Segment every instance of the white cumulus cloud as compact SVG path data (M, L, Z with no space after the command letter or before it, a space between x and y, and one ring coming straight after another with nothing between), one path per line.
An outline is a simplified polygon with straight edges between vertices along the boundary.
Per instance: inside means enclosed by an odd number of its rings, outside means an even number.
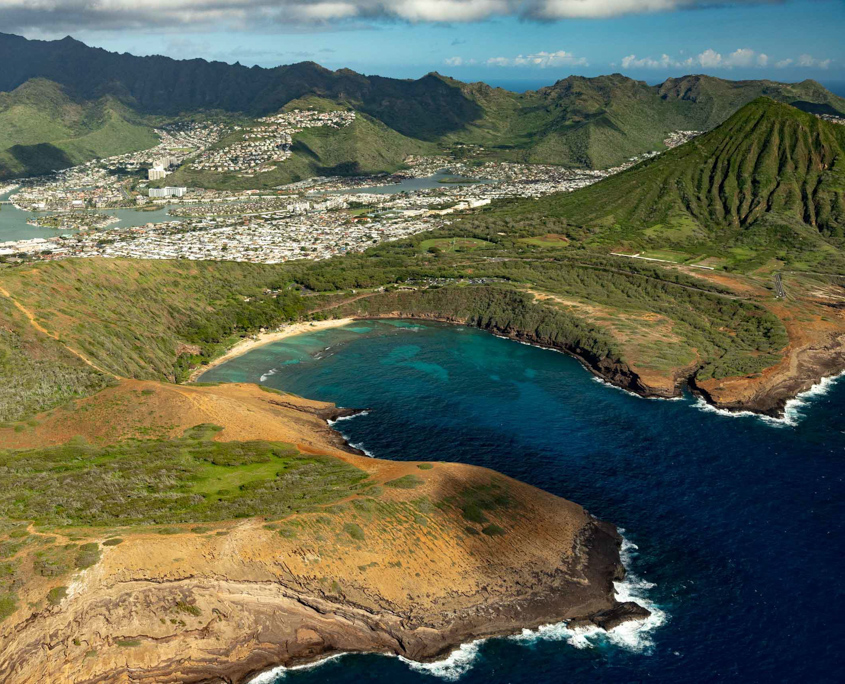
M621 60L621 64L624 69L692 69L699 68L708 69L759 68L766 67L770 64L771 58L767 53L759 53L749 48L741 48L725 55L712 49L707 49L695 56L682 59L672 57L664 53L659 59L648 56L642 57L632 54L625 57ZM780 60L774 63L775 68L783 68L793 65L804 67L815 67L827 70L833 60L828 59L820 60L808 55L802 55L797 60L789 58Z
M50 31L105 28L109 29L155 27L168 28L188 27L194 28L223 23L230 27L317 24L384 18L415 22L473 22L500 16L513 16L544 21L574 18L598 18L641 13L673 11L720 4L762 4L779 0L0 0L0 26L6 32L26 28Z
M581 57L577 57L573 54L564 50L560 50L555 52L549 52L541 51L533 54L525 55L519 55L513 58L499 57L489 58L486 63L490 66L511 67L528 67L541 68L565 66L588 66L589 64L586 58Z
M808 54L803 54L798 57L795 63L798 67L810 68L815 67L823 69L828 69L832 61L831 59L818 59Z

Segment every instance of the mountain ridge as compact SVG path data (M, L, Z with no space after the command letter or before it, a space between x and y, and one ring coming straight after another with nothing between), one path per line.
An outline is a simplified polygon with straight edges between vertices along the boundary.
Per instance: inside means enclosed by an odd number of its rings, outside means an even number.
M70 37L57 41L34 41L0 32L0 91L10 92L36 78L54 82L76 101L94 102L110 96L138 117L176 118L198 114L224 113L252 117L275 113L294 100L315 96L364 113L406 138L438 145L445 154L470 147L477 159L562 165L584 168L609 168L648 151L662 151L665 138L676 130L708 130L724 122L735 110L762 95L818 113L845 114L845 101L811 80L792 85L770 81L728 81L705 75L686 75L652 86L617 73L598 77L570 76L537 91L515 93L481 83L464 83L434 71L416 80L363 75L346 68L333 71L311 61L268 68L195 59L177 60L163 56L138 57L90 47Z
M749 251L788 261L800 261L804 266L840 262L845 228L845 128L763 96L746 105L718 127L674 149L594 185L569 194L552 195L530 203L517 203L500 211L499 218L510 218L528 226L535 216L551 217L567 225L567 230L594 245L606 245L614 249L678 249L687 253L706 252L710 246Z

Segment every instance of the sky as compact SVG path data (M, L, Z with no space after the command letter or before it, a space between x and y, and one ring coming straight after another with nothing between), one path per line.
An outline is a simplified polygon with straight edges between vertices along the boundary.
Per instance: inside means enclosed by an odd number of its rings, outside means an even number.
M334 69L345 67L364 73L413 79L433 70L466 81L483 81L516 89L552 83L571 74L594 75L618 72L653 83L686 73L706 73L730 79L755 78L795 81L809 78L845 87L845 0L107 0L0 0L0 30L33 38L58 38L70 35L91 45L139 55L162 54L181 59L198 57L248 65L272 66L310 60Z

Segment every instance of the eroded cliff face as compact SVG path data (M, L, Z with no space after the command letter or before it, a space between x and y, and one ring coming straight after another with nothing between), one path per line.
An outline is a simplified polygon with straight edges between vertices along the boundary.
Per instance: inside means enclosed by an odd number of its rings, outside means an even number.
M323 453L339 458L369 474L367 487L333 503L271 520L257 518L179 526L57 530L29 527L33 541L14 559L26 581L19 587L17 609L0 624L0 682L241 682L266 669L309 661L338 652L381 652L420 660L433 659L474 638L508 634L562 620L612 627L622 621L648 615L640 606L616 602L613 583L625 574L619 556L620 538L613 527L592 517L582 507L485 469L456 464L381 461L347 452L323 419L336 414L333 406L262 391L254 386L180 387L157 383L126 381L82 403L72 426L53 423L53 434L77 433L97 440L104 412L125 396L130 399L113 422L112 437L130 435L140 416L175 435L186 426L212 422L225 428L216 436L291 441L304 453ZM56 549L74 540L96 545L101 556L90 568L60 577L34 571L34 551L49 543ZM37 429L27 439L38 440Z
M513 547L512 541L480 539L473 544L475 557L465 557L459 543L440 550L425 542L417 546L417 559L408 560L401 550L351 549L334 559L307 543L291 543L250 521L232 529L225 537L196 535L162 538L138 536L108 551L99 565L86 571L69 588L69 595L60 605L43 608L3 630L0 678L9 682L164 682L245 681L252 675L277 665L289 665L340 652L381 652L422 660L442 655L469 638L510 633L564 619L588 620L615 610L626 618L647 615L622 611L612 597L612 579L620 576L617 538L612 528L586 518L575 549L553 548L548 555ZM402 568L388 558L403 556ZM375 538L366 545L377 548L382 540Z
M782 417L787 403L801 393L809 390L823 379L839 375L845 366L845 335L831 333L826 335L820 335L812 342L790 349L781 363L756 377L711 380L700 383L691 382L691 386L711 404L722 409L734 411L750 411L774 417Z

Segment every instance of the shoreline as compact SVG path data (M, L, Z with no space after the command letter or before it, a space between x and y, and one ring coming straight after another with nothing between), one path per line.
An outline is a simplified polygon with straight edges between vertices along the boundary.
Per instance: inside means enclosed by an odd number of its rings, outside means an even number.
M780 392L780 396L762 401L760 395L744 401L721 402L696 384L692 375L682 373L676 377L673 392L659 391L643 382L641 377L626 367L613 366L604 369L578 352L562 346L548 345L519 330L506 331L471 325L467 321L444 316L391 314L360 316L352 315L330 320L294 323L279 331L263 333L241 340L221 356L193 371L186 382L195 382L207 371L262 346L290 337L315 331L341 327L362 320L389 320L402 319L443 323L470 327L487 332L499 338L538 348L565 354L575 359L598 381L636 397L647 399L677 400L683 398L683 387L687 387L695 398L713 412L736 417L753 416L774 424L795 425L794 408L804 403L802 397L814 394L819 387L823 387L845 375L843 365L816 369L822 371L820 377L797 378L798 390L793 394ZM771 394L778 395L777 387Z
M260 333L242 339L220 356L214 359L207 364L200 366L193 370L185 383L197 382L200 377L206 372L233 359L243 355L257 348L297 335L339 327L353 323L357 319L349 317L340 319L333 319L321 321L305 321L293 323L277 331Z
M287 665L277 665L245 679L243 684L272 684L290 672L315 669L345 656L364 655L377 655L388 658L396 658L413 670L451 681L455 681L474 668L480 646L491 640L503 640L519 644L531 644L544 641L562 641L577 648L596 648L596 643L590 639L604 635L616 647L633 653L646 652L652 647L651 633L666 624L667 614L645 594L656 585L642 582L633 572L633 559L639 546L626 539L620 530L622 537L620 558L625 571L625 578L614 582L615 597L620 603L633 602L649 611L649 616L636 616L605 627L589 623L579 624L579 620L568 620L526 627L520 632L506 632L477 637L460 643L444 654L423 660L414 660L398 654L384 651L361 652L349 651L326 654Z

